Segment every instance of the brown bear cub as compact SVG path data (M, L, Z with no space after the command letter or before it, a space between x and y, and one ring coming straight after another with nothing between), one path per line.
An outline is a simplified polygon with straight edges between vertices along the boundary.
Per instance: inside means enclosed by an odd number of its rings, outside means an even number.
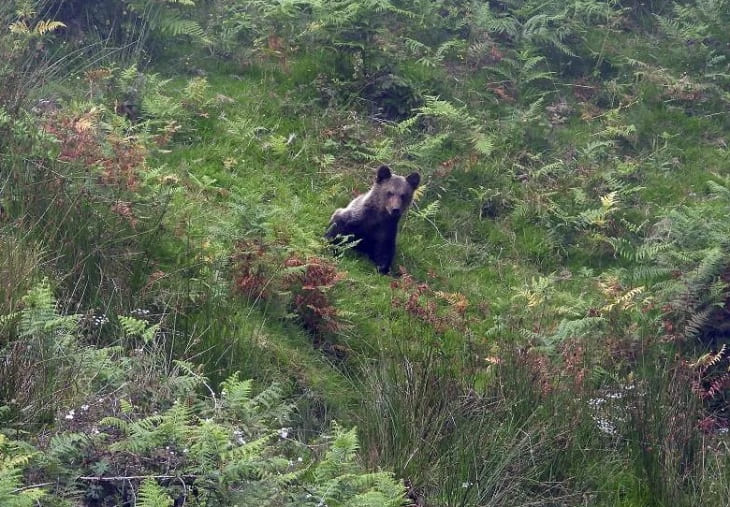
M382 275L389 272L394 255L398 222L409 207L415 190L420 182L420 175L416 171L405 177L393 174L388 166L383 165L377 170L375 182L368 192L355 198L346 208L337 209L332 215L326 237L331 240L338 236L350 236L358 242L353 248L369 257Z

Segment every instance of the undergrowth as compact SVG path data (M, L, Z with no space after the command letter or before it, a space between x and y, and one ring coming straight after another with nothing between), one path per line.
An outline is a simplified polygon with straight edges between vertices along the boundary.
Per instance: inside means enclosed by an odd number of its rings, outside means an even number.
M0 503L11 505L720 505L728 499L729 308L727 94L727 2L532 1L516 2L341 0L195 2L108 0L98 3L13 0L0 7L0 301ZM402 174L417 169L424 180L400 229L395 278L383 277L351 251L336 253L321 240L332 211L368 189L372 170L385 162Z

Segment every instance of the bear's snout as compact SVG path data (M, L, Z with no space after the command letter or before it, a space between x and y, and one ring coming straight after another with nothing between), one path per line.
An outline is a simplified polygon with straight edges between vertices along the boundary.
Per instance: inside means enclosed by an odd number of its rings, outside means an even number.
M385 208L389 215L395 218L399 218L404 211L407 206L403 199L397 195L389 197L386 203Z

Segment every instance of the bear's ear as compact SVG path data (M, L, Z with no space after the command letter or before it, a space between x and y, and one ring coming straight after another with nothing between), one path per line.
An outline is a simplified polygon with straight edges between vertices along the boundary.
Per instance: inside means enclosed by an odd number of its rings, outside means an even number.
M406 177L407 182L410 184L413 189L416 189L420 183L420 174L416 172L413 172Z
M391 171L389 167L385 165L383 165L377 170L376 177L376 183L380 183L390 178L391 176Z

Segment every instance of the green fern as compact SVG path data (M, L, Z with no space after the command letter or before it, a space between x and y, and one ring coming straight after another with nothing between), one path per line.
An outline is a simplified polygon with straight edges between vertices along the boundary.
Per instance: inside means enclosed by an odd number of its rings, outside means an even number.
M44 280L29 290L28 294L22 298L24 309L20 313L19 334L24 337L39 336L47 336L53 332L63 332L65 336L67 332L75 328L79 317L75 315L62 316L57 312L55 299L48 281Z
M633 275L635 279L648 273L657 296L667 310L665 317L674 321L678 328L674 334L683 340L697 338L706 331L711 329L713 317L721 306L730 298L730 292L724 277L730 268L730 225L726 222L727 210L730 205L730 184L725 180L718 179L709 183L711 198L695 205L676 208L659 219L650 237L639 247L631 249L619 243L613 243L617 251L638 263Z
M160 324L149 325L146 321L127 316L119 316L119 320L125 335L125 336L130 337L138 336L142 338L145 343L151 343L154 339L159 330Z
M200 25L195 21L184 17L184 9L180 9L178 6L191 8L195 6L195 2L191 0L128 0L127 4L130 10L138 15L149 27L153 31L157 31L164 35L172 37L186 36L205 44L210 43Z
M583 318L572 320L565 319L561 320L555 332L549 336L543 339L543 343L549 347L552 347L570 338L585 338L598 331L600 327L606 320L604 317L583 317Z
M198 23L192 20L183 18L182 16L176 13L169 12L166 14L161 14L157 22L157 26L161 33L174 37L187 36L204 42L208 42L203 29Z
M273 421L283 424L287 421L292 409L291 405L283 402L283 391L279 384L273 383L256 396L252 398L252 382L248 380L243 381L239 380L238 375L234 374L222 383L222 389L221 404L226 410L235 415L239 423L248 433L254 433Z
M54 435L51 439L49 448L50 454L58 458L67 458L74 459L79 456L78 448L89 442L89 437L81 433L65 433Z
M513 16L508 14L496 15L489 6L489 4L477 4L473 18L473 22L475 26L492 34L505 35L511 38L516 38L520 32L520 22Z
M336 478L343 473L349 472L354 466L353 460L356 455L359 445L355 428L345 431L335 422L332 427L334 434L333 441L322 462L318 465L314 475L316 480L321 482L331 480Z
M226 452L231 447L231 439L229 428L210 419L206 419L191 429L190 438L191 443L188 448L190 459L193 459L200 471L206 474L214 472L222 462Z
M142 482L139 488L137 495L138 496L137 500L136 507L168 507L172 506L174 502L163 487L158 484L156 480L152 479L147 479Z
M28 451L27 447L22 446L8 439L4 434L0 433L0 505L10 507L30 507L40 504L40 500L45 496L45 492L37 487L22 488L23 471L28 465L34 453Z
M176 370L173 375L169 378L168 385L173 395L179 399L184 399L191 396L203 385L210 389L207 385L207 379L198 372L196 367L191 363L187 361L177 360L172 360Z
M491 134L484 132L478 120L469 114L465 107L458 107L449 102L434 96L426 96L424 105L416 109L416 114L398 124L395 129L402 134L412 132L420 122L436 123L440 128L441 132L431 133L427 135L421 135L418 141L408 146L407 151L414 156L423 160L431 160L443 151L443 147L447 144L471 149L485 156L491 155L494 149L495 141Z
M345 430L333 422L333 441L325 456L313 472L315 482L312 491L319 503L335 506L348 506L352 505L373 507L378 506L400 506L405 504L404 489L391 474L385 473L359 474L354 461L359 447L358 439L355 429Z

